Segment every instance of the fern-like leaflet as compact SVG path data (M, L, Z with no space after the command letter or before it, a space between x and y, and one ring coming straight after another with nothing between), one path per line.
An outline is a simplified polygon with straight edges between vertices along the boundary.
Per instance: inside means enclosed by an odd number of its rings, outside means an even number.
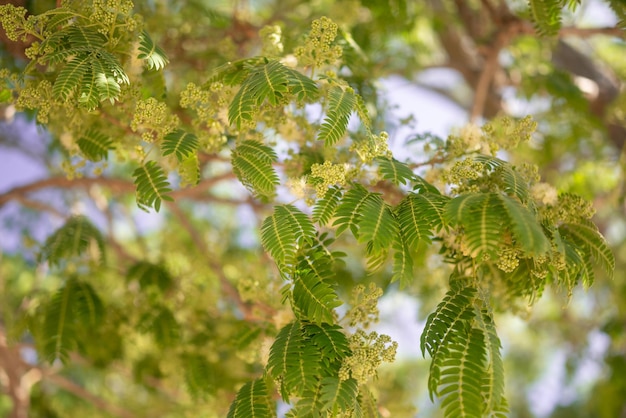
M585 285L590 286L593 282L595 277L591 263L591 257L600 264L608 275L612 277L615 266L615 259L606 241L599 232L596 226L591 221L581 221L577 223L565 223L559 227L560 235L567 244L570 249L568 258L572 259L578 256L579 262L578 264L582 270Z
M229 107L229 121L239 129L246 123L251 123L262 105L265 101L274 106L286 104L288 99L293 96L301 103L313 100L318 94L317 86L311 79L296 71L288 68L278 61L261 58L238 61L234 63L230 63L217 70L211 79L212 81L223 80L228 84L241 84L240 88L234 97Z
M313 209L312 217L313 221L317 222L320 226L326 225L330 220L334 214L342 194L342 190L338 187L333 186L327 190L322 199L319 199Z
M271 164L278 158L272 148L268 147L257 141L251 140L243 142L232 151L231 162L234 172L243 185L259 197L268 199L274 196L276 187L279 183L279 178Z
M375 253L382 251L388 250L395 236L398 232L398 227L397 222L390 209L379 194L370 193L368 199L366 199L362 208L361 215L358 223L359 227L359 233L358 238L360 242L372 242L372 251Z
M164 51L157 45L153 42L148 33L144 30L140 36L139 41L139 52L138 58L145 60L148 69L153 69L158 71L162 69L167 65L169 61Z
M533 214L524 206L516 200L506 195L498 195L499 198L509 218L512 230L521 249L527 254L531 256L543 255L550 250L550 242L544 233L541 226Z
M358 392L358 386L356 380L352 378L341 380L337 377L327 377L322 380L322 386L320 400L323 405L323 408L329 411L332 416L336 416L341 412L349 412L354 408Z
M506 162L495 157L483 155L478 155L473 158L479 162L483 163L492 173L497 176L497 179L503 183L503 191L509 195L517 197L522 203L527 203L530 198L530 192L528 186L528 181L517 171L512 167L510 163Z
M101 324L104 314L104 308L98 295L90 285L73 277L66 281L65 285L54 294L45 306L45 318L42 331L44 357L51 362L58 359L65 363L69 360L69 353L76 345L76 339L80 331L88 332Z
M108 157L108 151L114 148L112 139L95 129L90 129L77 140L77 144L83 154L89 159L93 161L99 161Z
M292 275L293 287L293 300L298 312L306 319L319 323L325 322L332 323L333 319L333 309L341 304L330 284L324 280L319 274L312 270L306 269L300 269Z
M309 217L291 205L281 205L274 208L274 213L263 222L261 229L261 241L264 248L273 258L279 267L294 265L296 253L305 243L311 243L315 235L315 229Z
M190 156L197 150L199 143L197 137L192 133L187 132L181 129L176 129L165 136L161 144L162 154L164 156L174 154L180 163Z
M529 0L528 3L532 19L538 32L543 36L551 36L556 34L560 28L561 24L561 16L562 0Z
M276 416L274 408L270 400L267 385L263 379L258 379L244 384L238 392L234 402L232 403L228 413L227 418L271 418Z
M272 378L280 381L281 394L284 400L288 401L290 395L300 396L308 390L314 389L317 384L317 378L321 365L318 351L315 345L309 344L301 322L297 320L282 328L270 349L267 371Z
M381 174L383 178L390 181L396 185L411 183L416 177L412 170L407 165L392 158L378 157L374 160L378 163Z
M164 292L170 289L173 285L173 279L168 271L163 266L154 264L146 261L140 261L131 266L126 273L126 280L130 282L136 279L142 290L147 291L152 287L155 287Z
M447 204L445 216L450 226L462 226L464 230L464 242L471 257L480 259L485 256L494 259L501 245L504 224L502 216L504 212L496 195L487 193L469 193L454 198Z
M98 263L103 263L106 255L104 244L104 239L99 230L84 216L80 215L72 217L62 226L46 239L40 257L41 260L45 260L54 265L58 265L62 261L66 261L74 257L81 256L85 254L92 260Z
M324 142L327 146L334 145L345 134L349 120L355 104L355 94L351 88L344 88L337 86L331 88L328 97L328 107L326 111L327 115L318 133L317 139Z
M173 198L166 194L171 192L169 183L162 168L154 161L149 161L144 165L136 169L133 174L135 178L137 205L142 209L147 211L152 206L158 213L163 200L168 201L173 201Z

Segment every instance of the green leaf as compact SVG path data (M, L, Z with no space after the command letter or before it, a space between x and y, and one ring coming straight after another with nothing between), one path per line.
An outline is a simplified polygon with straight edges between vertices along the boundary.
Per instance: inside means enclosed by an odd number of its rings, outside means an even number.
M166 194L171 192L169 183L161 167L154 161L149 161L144 165L136 169L133 174L135 178L137 204L142 209L147 211L152 206L158 213L162 200L169 201L173 201L172 197Z
M355 405L358 393L358 385L355 379L351 378L350 379L342 380L336 377L327 377L322 380L321 401L324 405L323 408L327 409L334 414L337 414L339 410L344 411L350 411Z
M82 81L89 68L89 64L92 56L86 55L81 56L77 56L68 62L59 73L52 89L52 93L54 98L61 101L66 102Z
M68 283L72 282L73 289L72 296L73 314L80 326L89 330L96 328L102 323L105 315L105 309L98 295L91 285L88 283L74 279L71 279Z
M258 379L244 384L238 392L234 401L231 405L228 413L227 418L271 418L276 416L275 409L272 405L265 380Z
M299 270L293 275L292 279L294 284L293 291L293 298L295 306L305 315L307 319L317 323L332 323L334 318L333 314L333 310L341 304L331 285L323 280L318 274L311 270Z
M284 70L288 77L288 86L291 94L295 96L297 102L302 103L312 102L318 98L319 92L317 85L313 80L296 70L284 66Z
M504 388L504 366L501 353L501 343L496 330L496 326L491 312L488 307L488 300L482 298L482 301L485 306L481 308L476 307L475 324L485 336L484 342L485 346L487 368L486 366L482 387L482 391L485 402L485 413L502 412L502 405L505 393Z
M436 207L431 204L428 195L409 193L402 201L398 207L397 212L398 223L403 236L404 244L411 250L415 250L420 242L431 243L432 230L436 225L441 223L441 206Z
M103 73L98 73L96 76L96 86L100 100L103 101L108 99L110 103L114 104L114 101L118 99L121 92L121 87L117 80L113 77L108 77Z
M321 362L329 368L332 372L337 373L342 362L350 353L349 342L346 336L341 330L340 325L325 323L306 323L304 326L304 331L312 343L317 347L320 354Z
M245 141L233 150L231 160L234 172L244 186L254 193L257 196L268 199L274 196L276 187L279 183L279 178L272 165L277 158L273 150L257 141L250 140Z
M262 244L267 252L271 255L279 266L288 266L294 263L296 251L306 243L311 243L315 236L315 228L308 216L303 213L292 205L281 205L275 207L273 215L265 219L261 228L261 238Z
M150 306L150 311L145 313L140 319L137 327L139 331L152 334L157 345L162 349L176 347L180 344L181 334L181 327L176 319L170 309L162 305Z
M359 184L354 184L352 188L345 193L335 214L336 218L332 226L337 226L337 233L338 237L344 231L349 228L354 236L358 238L358 225L361 219L361 214L365 204L370 197L370 193L365 188Z
M89 159L93 161L99 161L108 157L108 151L114 148L113 141L105 135L94 128L90 129L78 139L77 144L83 154Z
M205 356L197 354L184 354L181 359L184 367L184 374L186 386L188 391L194 400L202 400L214 389L216 377L215 376L215 367L209 362Z
M79 107L84 108L90 111L96 109L100 102L100 97L97 85L96 77L94 72L91 68L85 75L79 89L78 94L78 101Z
M253 96L257 108L261 106L266 99L270 104L275 105L280 103L288 92L289 74L286 70L286 67L278 61L272 60L264 65L258 66L251 70L248 77L241 86L247 86L247 92Z
M462 336L465 327L473 316L473 309L472 304L476 296L476 290L471 287L459 287L461 288L449 290L442 301L437 307L435 312L431 313L426 321L425 328L421 336L420 348L424 357L426 350L433 359L440 348L453 338Z
M464 231L463 241L467 247L470 256L480 260L485 256L494 259L500 249L504 223L503 219L504 211L497 195L492 193L469 193L457 197L448 202L446 206L445 218L449 225L462 227Z
M82 25L72 25L67 29L68 39L72 48L86 48L92 51L95 51L103 48L107 42L107 38L96 30L90 27Z
M71 257L78 257L86 254L89 258L101 264L104 263L106 256L104 244L104 239L99 231L86 217L81 215L72 217L62 226L46 239L41 253L39 258L48 262L53 265L59 265L61 261Z
M411 169L407 165L392 158L378 157L374 160L378 163L383 178L390 181L395 185L408 184L414 180L416 176Z
M279 267L293 265L297 248L296 241L296 234L291 225L283 221L280 214L275 211L274 214L265 219L261 227L261 241L264 248L274 260Z
M498 195L509 217L517 243L524 252L531 256L543 255L549 251L551 247L550 241L545 235L541 226L534 215L524 206L513 198L503 195Z
M563 238L572 241L587 254L591 255L595 261L601 265L609 277L612 277L615 267L615 259L613 254L604 238L599 232L596 226L591 221L584 221L579 223L566 223L560 226L559 230Z
M414 277L413 274L413 257L404 237L404 233L395 235L393 245L394 252L393 259L393 265L391 282L400 281L400 288L403 289L407 287L412 281Z
M304 394L307 390L313 389L317 384L320 365L319 354L315 346L307 343L301 322L297 320L285 326L279 333L271 347L267 367L268 374L277 380L282 380L281 388L283 398L286 402L290 394L297 396Z
M368 199L364 203L359 224L359 234L358 238L360 242L372 241L372 252L378 252L384 250L388 250L394 238L398 232L398 226L396 220L387 204L383 200L379 194L370 194Z
M324 142L326 146L332 146L345 134L349 120L351 114L355 103L355 95L351 89L344 89L338 86L334 86L330 91L328 98L328 106L326 116L318 134L317 139Z
M141 288L145 291L154 286L163 292L164 292L172 288L174 281L169 272L163 266L154 264L147 261L139 261L131 266L126 273L126 280L128 281L137 280Z
M195 134L187 132L181 129L176 129L165 136L161 145L162 155L166 156L171 154L175 154L179 162L181 162L191 155L197 150L199 143Z
M530 194L528 182L524 177L511 166L511 164L495 157L483 155L476 155L475 160L484 164L500 177L504 185L504 191L511 196L515 196L523 203L527 203L530 198Z
M561 26L561 16L562 0L529 0L528 3L531 17L539 34L543 36L551 36L556 35Z
M70 280L67 284L56 292L45 308L45 318L42 335L43 339L43 354L45 359L51 363L58 358L64 363L69 362L69 352L75 347L75 334L72 311L73 287L74 282Z
M169 61L164 51L157 45L153 42L148 33L144 30L140 36L139 52L138 58L146 61L147 69L154 69L158 71L165 67L169 62Z
M442 364L439 394L443 399L441 405L445 412L445 417L456 418L474 418L483 416L483 409L482 382L484 373L483 362L485 355L485 339L482 330L476 328L472 328L467 338L455 340Z
M312 217L313 221L318 223L321 227L327 224L333 216L338 205L342 192L341 188L334 186L327 190L323 198L318 200L313 210Z

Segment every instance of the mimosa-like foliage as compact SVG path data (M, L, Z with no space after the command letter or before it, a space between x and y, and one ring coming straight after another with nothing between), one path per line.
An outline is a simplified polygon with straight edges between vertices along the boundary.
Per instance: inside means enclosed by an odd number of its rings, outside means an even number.
M424 153L435 155L425 164L393 155L382 127L386 115L377 114L375 89L356 65L365 61L355 40L327 17L313 20L309 34L284 41L279 25L260 29L261 48L233 60L244 44L220 42L215 60L193 66L195 81L182 86L167 69L177 63L149 35L130 1L63 1L58 8L30 17L12 5L1 6L2 24L11 40L30 40L29 63L21 74L2 77L17 108L31 110L58 140L68 159L62 165L70 177L82 177L86 159L98 167L84 183L99 210L119 210L91 181L101 175L105 163L115 159L111 190L134 190L138 208L158 212L167 201L161 219L178 222L155 239L143 237L127 249L112 243L112 236L128 232L114 223L103 233L85 216L73 216L45 240L38 257L59 280L57 286L42 287L28 313L28 327L44 359L69 363L75 350L97 364L124 357L133 367L133 378L158 393L182 389L153 382L159 377L180 377L194 401L219 404L228 393L228 417L276 417L276 398L289 405L289 417L379 417L376 380L381 363L394 361L397 345L390 337L365 329L379 317L376 302L383 292L375 283L416 290L423 269L436 262L450 279L437 285L445 295L428 318L420 341L421 355L430 357L428 388L431 399L439 398L445 418L506 417L505 374L495 312L512 311L514 302L531 303L551 284L571 290L580 282L589 287L596 277L596 263L609 278L615 268L615 257L593 221L591 204L572 194L552 194L527 165L510 162L496 150L529 138L537 125L529 118L507 121L507 135L486 129L467 138L427 142ZM245 205L263 215L260 221L233 238L223 212L208 204L187 217L181 201L199 183L203 188L198 200ZM564 2L530 0L528 11L541 35L556 35ZM401 19L411 3L391 1L382 13ZM197 40L182 43L176 54L202 49ZM209 232L194 229L200 221L216 226ZM211 16L211 29L220 28L219 12ZM95 335L107 335L105 348L97 346ZM232 32L251 30L232 22ZM176 238L183 228L192 241ZM105 360L101 350L116 352ZM187 28L171 30L181 37Z

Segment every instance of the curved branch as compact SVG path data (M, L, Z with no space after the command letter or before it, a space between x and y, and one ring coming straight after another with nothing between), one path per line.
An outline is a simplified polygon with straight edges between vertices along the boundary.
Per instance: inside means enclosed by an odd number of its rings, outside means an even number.
M83 189L87 190L93 186L102 186L117 194L135 192L135 185L130 181L124 179L103 177L93 178L83 178L69 179L65 177L58 176L40 180L21 186L16 187L0 195L0 208L10 201L14 200L21 201L29 194L48 188ZM196 186L174 191L170 194L173 198L180 198L199 199L206 198L206 190L221 181L233 178L235 177L230 171L201 181ZM223 203L244 203L237 201L232 201L211 197L211 201L219 200Z

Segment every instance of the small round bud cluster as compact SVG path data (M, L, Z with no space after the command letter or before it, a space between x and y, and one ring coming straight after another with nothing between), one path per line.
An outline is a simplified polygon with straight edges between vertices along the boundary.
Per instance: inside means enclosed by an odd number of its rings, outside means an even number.
M391 158L392 153L388 146L388 133L383 131L378 135L372 135L372 137L365 140L355 142L349 149L356 151L363 162L370 163L375 157L382 157Z
M537 164L524 163L520 166L516 166L515 169L521 176L529 182L529 184L533 184L539 182L540 178L539 170Z
M24 41L27 34L24 28L26 24L26 20L25 16L28 10L22 7L16 7L11 4L7 4L0 6L0 22L8 39L14 41L18 41L21 35Z
M346 380L351 377L355 379L359 385L365 384L372 377L376 375L377 369L383 361L392 363L395 359L398 344L386 335L373 332L367 334L362 330L358 329L349 339L349 346L353 355L345 358L338 373L340 380Z
M46 80L44 80L35 85L28 86L20 91L16 104L17 109L32 109L37 110L37 121L43 124L47 124L49 120L49 116L52 106L53 101L51 97L51 92L52 86L50 82Z
M568 193L559 195L555 205L550 205L540 208L541 214L543 218L554 224L565 223L580 223L592 218L595 213L592 203L577 195Z
M315 186L318 198L323 198L330 186L335 185L344 185L346 182L346 169L344 165L337 165L333 164L329 161L326 161L322 164L313 164L311 167L311 178Z
M327 17L323 17L313 21L311 30L306 39L304 45L297 47L294 53L301 66L310 66L319 68L326 64L332 65L342 57L342 50L340 46L332 45L337 35L338 26Z
M470 158L465 159L460 161L456 161L451 168L447 170L443 173L443 177L446 182L456 185L455 192L459 193L466 192L474 192L479 191L474 181L478 179L483 175L484 168L483 164Z
M518 251L511 247L502 247L498 253L498 257L496 265L501 270L507 273L513 272L517 268L519 264Z
M261 56L281 56L283 52L282 33L280 26L276 25L268 25L263 27L259 32L262 42L262 47Z
M108 34L111 28L115 26L120 15L124 17L130 15L134 6L132 1L128 0L93 0L90 20L97 22L103 26L98 31L104 34Z
M378 322L380 312L378 310L378 300L383 294L383 290L374 283L370 283L367 288L361 284L356 285L352 291L352 296L350 299L350 303L351 307L346 314L346 317L350 319L350 326L353 327L359 324L364 328L368 328L370 324Z
M177 127L179 123L178 119L175 115L171 115L165 103L162 103L153 98L149 98L145 100L139 100L136 105L135 111L131 125L131 129L135 132L140 132L143 140L150 143L161 140L167 133L172 131Z
M224 133L229 125L227 110L232 90L220 82L215 82L210 85L208 89L204 89L193 83L189 83L181 93L180 104L182 108L190 109L196 112L197 118L193 120L193 125L198 133L198 137L201 147L210 153L219 151L226 142L226 138Z
M520 142L528 142L537 128L537 122L534 121L530 115L518 120L515 120L508 116L503 116L495 119L484 125L482 129L485 135L485 139L489 142L493 144L491 148L495 152L500 147L507 149L512 149L518 146Z
M371 323L377 323L379 320L378 299L382 296L383 292L382 288L377 287L375 283L370 282L367 289L361 284L356 285L353 289L350 302L351 308L347 311L346 316L349 320L349 325L353 327L359 324L364 328L367 329Z

